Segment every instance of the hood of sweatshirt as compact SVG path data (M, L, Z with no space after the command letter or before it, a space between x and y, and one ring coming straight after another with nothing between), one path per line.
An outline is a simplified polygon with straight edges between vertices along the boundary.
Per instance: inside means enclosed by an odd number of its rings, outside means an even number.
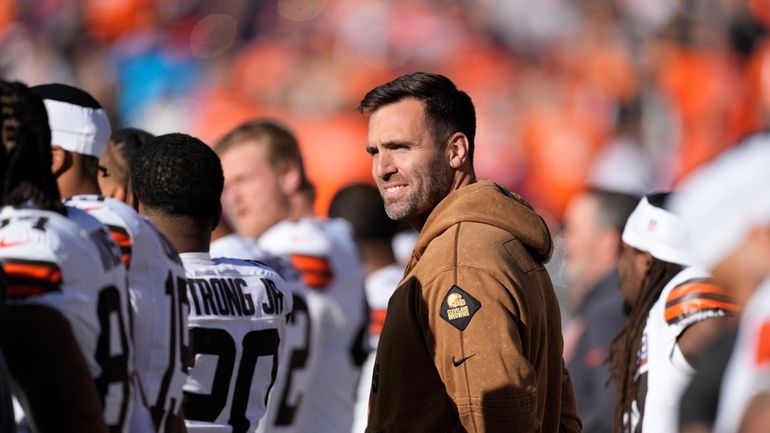
M470 185L459 188L444 198L431 212L415 245L414 254L418 260L431 241L451 227L462 222L471 222L491 225L506 231L521 241L530 251L534 257L544 262L550 259L553 247L551 236L544 221L524 199L492 181L480 181Z

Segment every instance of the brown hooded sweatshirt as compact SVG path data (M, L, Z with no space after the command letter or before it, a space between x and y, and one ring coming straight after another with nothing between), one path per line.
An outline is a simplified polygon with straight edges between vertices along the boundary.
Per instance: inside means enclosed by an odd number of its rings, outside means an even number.
M483 181L460 188L444 198L431 213L422 230L404 276L390 301L376 356L367 433L515 432L572 433L581 431L570 380L562 359L562 339L559 307L548 275L543 265L550 257L552 246L550 235L544 222L525 201L492 182Z

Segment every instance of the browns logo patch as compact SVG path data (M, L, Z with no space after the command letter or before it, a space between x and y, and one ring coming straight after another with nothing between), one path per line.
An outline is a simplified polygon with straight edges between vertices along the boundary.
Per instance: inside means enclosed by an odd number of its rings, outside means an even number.
M480 302L457 285L453 285L449 290L442 303L440 310L440 317L462 332L467 327L475 313L481 308Z

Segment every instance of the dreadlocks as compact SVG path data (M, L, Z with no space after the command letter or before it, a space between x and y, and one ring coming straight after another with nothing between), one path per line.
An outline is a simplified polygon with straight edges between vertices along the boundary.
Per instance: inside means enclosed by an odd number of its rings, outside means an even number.
M42 101L30 92L27 86L21 83L0 80L0 121L3 150L0 165L1 184L0 201L3 205L18 206L29 204L42 209L64 213L64 207L60 200L60 196L55 179L51 171L51 137L46 110Z
M632 402L636 399L637 389L635 382L635 376L639 368L637 356L641 343L643 333L650 310L657 300L666 284L684 268L680 265L668 262L652 257L651 262L642 282L641 290L631 310L629 318L625 326L612 341L609 351L610 377L615 386L617 399L614 416L614 432L631 433L632 426L630 416L625 416L632 413Z

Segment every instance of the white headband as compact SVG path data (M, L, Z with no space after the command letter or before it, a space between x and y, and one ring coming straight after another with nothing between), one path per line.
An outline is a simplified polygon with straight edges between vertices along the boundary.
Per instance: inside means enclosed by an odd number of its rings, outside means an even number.
M106 148L111 132L110 122L104 110L86 107L61 101L49 99L43 99L48 116L51 132L52 144L57 145L66 150L99 158Z
M679 217L668 211L651 205L645 196L643 197L628 219L622 235L623 242L635 248L649 253L657 259L686 266L693 265L693 259L686 249L688 232Z
M698 264L710 269L714 267L741 244L753 226L770 224L770 134L754 136L685 179L680 190L672 199L672 209L680 215L691 230L691 237L688 247Z

